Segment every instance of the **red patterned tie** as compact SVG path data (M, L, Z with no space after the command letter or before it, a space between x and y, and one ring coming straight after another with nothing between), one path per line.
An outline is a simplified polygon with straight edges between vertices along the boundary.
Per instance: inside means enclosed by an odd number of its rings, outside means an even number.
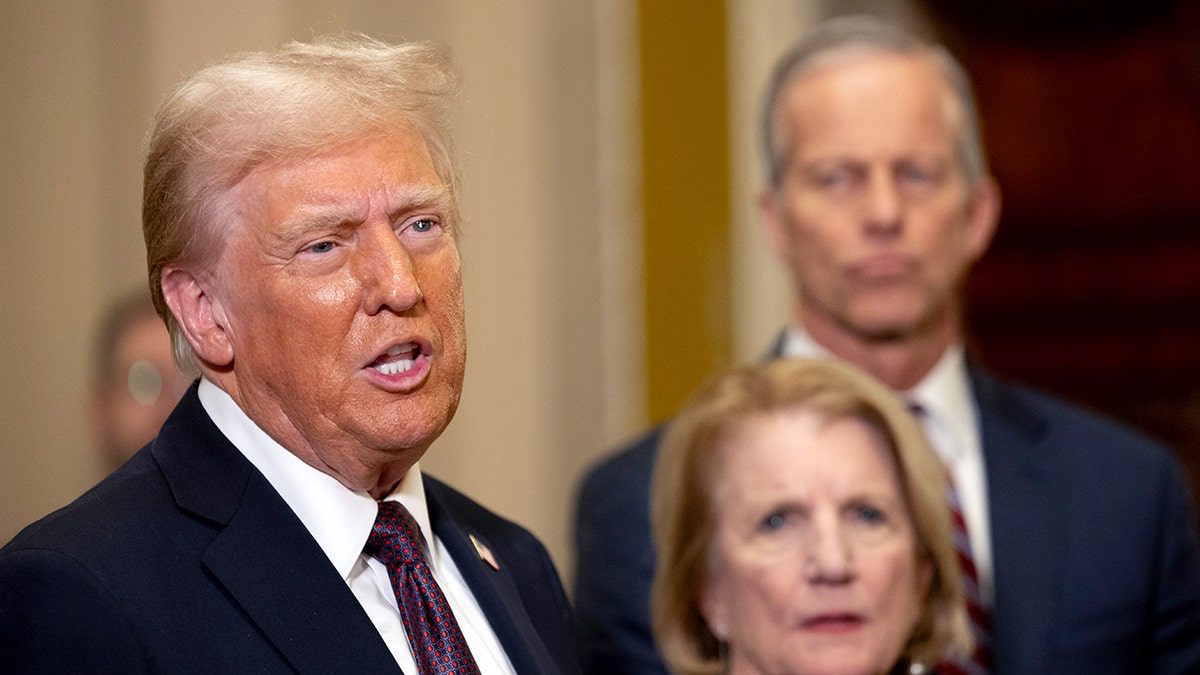
M364 550L368 554L385 564L398 604L403 625L421 675L477 675L479 671L446 599L425 562L418 528L410 513L397 501L380 502L376 520Z
M964 593L972 635L975 642L975 649L971 655L948 657L937 665L935 671L940 675L987 675L990 671L991 652L990 635L990 617L982 602L978 574L971 549L969 533L952 475L947 467L945 474L947 482L947 499L953 519L955 548L962 573ZM927 430L927 435L933 441L933 434L927 429L932 421L926 409L919 403L908 401L907 405L914 416Z
M971 551L969 534L953 479L947 470L947 484L948 500L954 525L954 541L961 569L965 597L975 649L970 656L949 658L938 665L937 672L943 675L984 675L988 673L991 659L990 630L990 617L982 602L977 571Z

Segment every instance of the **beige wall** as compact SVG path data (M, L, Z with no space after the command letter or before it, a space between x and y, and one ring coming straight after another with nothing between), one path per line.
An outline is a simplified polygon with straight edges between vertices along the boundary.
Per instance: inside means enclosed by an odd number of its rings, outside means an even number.
M462 242L468 312L469 353L466 390L452 429L434 446L423 465L508 516L525 523L546 541L565 572L569 567L567 529L571 493L583 465L641 425L640 374L636 253L628 247L637 235L636 148L628 145L637 74L629 74L632 4L620 1L589 3L537 0L515 3L372 0L134 1L8 0L0 27L5 56L0 65L0 199L5 245L2 284L5 312L0 343L5 381L0 397L0 541L9 539L21 526L75 497L99 478L82 415L91 329L104 303L146 280L140 228L140 142L156 103L181 76L225 53L338 30L360 31L388 40L432 39L449 44L464 77L458 136L468 222Z

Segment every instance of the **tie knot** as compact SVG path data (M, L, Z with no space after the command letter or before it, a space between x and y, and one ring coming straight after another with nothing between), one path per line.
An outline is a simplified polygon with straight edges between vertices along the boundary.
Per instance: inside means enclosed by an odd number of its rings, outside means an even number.
M910 413L919 420L921 420L926 416L926 411L922 404L914 399L909 399L905 398L904 402L907 409Z
M392 501L380 502L376 519L364 549L367 554L377 558L386 563L393 562L403 564L423 559L421 540L416 522L407 509L398 502Z

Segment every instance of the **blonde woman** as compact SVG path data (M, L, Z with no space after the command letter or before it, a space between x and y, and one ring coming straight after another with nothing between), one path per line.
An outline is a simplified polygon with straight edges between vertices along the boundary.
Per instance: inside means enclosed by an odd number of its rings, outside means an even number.
M917 422L894 394L848 365L828 361L785 359L735 370L699 392L669 428L655 471L652 502L654 532L659 558L651 599L655 634L668 665L674 673L862 673L927 672L947 650L967 651L971 646L941 464L928 445Z

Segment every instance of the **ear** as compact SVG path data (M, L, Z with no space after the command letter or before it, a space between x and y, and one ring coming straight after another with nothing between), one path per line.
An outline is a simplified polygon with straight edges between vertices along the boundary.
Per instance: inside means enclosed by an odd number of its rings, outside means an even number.
M927 555L919 555L917 562L917 572L918 596L924 601L928 600L929 593L931 589L934 575L934 566L931 558Z
M714 575L710 572L703 581L698 600L698 609L714 636L722 642L729 642L729 623L727 595L720 581L714 579Z
M202 361L215 367L224 367L232 363L234 356L224 309L219 300L210 290L210 285L190 271L182 268L166 267L162 274L162 287L165 300L189 343Z
M785 212L786 206L783 202L784 198L777 190L769 187L764 189L759 193L758 204L760 217L768 243L777 259L787 268L789 257L791 235L788 230L787 219Z
M977 183L973 189L968 201L968 229L967 238L968 251L973 262L983 256L992 241L999 220L1001 207L1001 195L998 183L990 176L986 176Z

